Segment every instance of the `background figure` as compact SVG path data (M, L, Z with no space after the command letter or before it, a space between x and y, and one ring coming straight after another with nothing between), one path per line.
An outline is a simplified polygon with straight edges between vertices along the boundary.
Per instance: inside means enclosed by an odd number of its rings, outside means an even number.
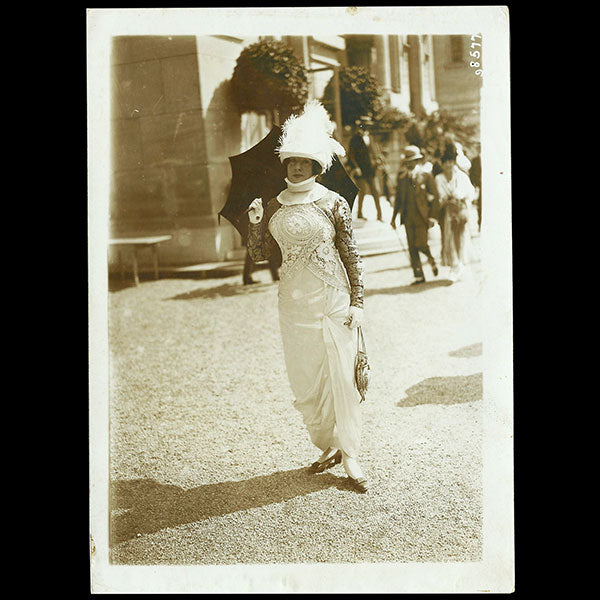
M443 173L437 175L435 179L441 204L444 208L444 222L442 227L444 232L442 243L442 265L451 267L450 281L457 281L460 277L461 272L468 259L468 245L470 241L470 233L468 225L470 206L475 194L474 188L467 174L456 165L456 155L452 153L444 156L442 160Z
M428 229L434 225L439 213L438 191L431 170L431 163L425 169L421 164L423 156L419 148L415 146L409 146L405 148L404 168L399 172L396 195L396 205L395 214L401 212L401 222L405 227L411 265L415 278L414 284L423 283L425 279L420 258L420 253L425 254L435 277L438 273L437 266L428 244Z
M357 122L354 135L350 138L348 161L351 173L356 182L359 189L358 196L358 218L364 218L362 210L365 193L370 192L374 199L378 220L382 220L379 188L377 184L377 170L383 166L383 158L377 142L369 135L368 126L373 122L368 118L363 118Z
M458 154L458 149L453 139L449 138L443 138L439 143L435 153L435 157L434 166L432 172L435 179L438 175L443 172L443 164L446 157L451 156L455 161ZM443 265L443 259L442 255L444 246L444 238L445 232L444 228L445 220L445 214L446 208L444 204L440 202L440 206L438 216L438 221L440 229L441 239L440 259ZM465 164L461 158L461 164Z
M450 146L454 147L454 141L446 135L442 137L436 138L432 141L432 147L428 150L430 151L425 153L432 164L432 174L435 178L438 174L442 172L442 158L446 152L448 147Z
M478 220L478 229L481 230L482 198L482 191L481 168L481 157L479 151L478 153L471 162L471 168L469 172L469 176L472 183L478 190L477 206Z
M255 264L247 249L246 252L243 274L243 284L248 285L258 283L257 281L252 278L252 273L255 269ZM279 281L279 272L280 260L278 260L276 256L270 256L268 260L272 279L273 282Z
M391 224L392 228L396 229L396 218L400 211L400 200L396 191L394 204L394 208L390 224ZM404 162L401 162L399 168L396 180L398 182L409 174L407 166Z
M467 174L469 173L471 166L471 161L464 152L462 145L458 142L454 142L454 145L456 154L455 163L457 167Z
M387 158L388 158L388 154L386 150L381 150L381 153L378 155L379 159L379 166L378 171L381 177L382 193L385 199L392 205L392 199L393 194L390 188L391 183L389 175L389 170ZM380 148L378 144L376 144L376 148Z

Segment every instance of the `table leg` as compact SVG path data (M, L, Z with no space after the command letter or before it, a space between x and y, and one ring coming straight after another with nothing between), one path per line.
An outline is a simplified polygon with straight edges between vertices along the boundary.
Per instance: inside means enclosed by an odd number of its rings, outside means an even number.
M137 257L137 251L134 247L133 252L133 263L134 281L136 286L140 285L139 284L138 264Z
M157 245L153 245L152 248L153 259L154 267L154 274L155 280L159 280L158 261L158 250Z

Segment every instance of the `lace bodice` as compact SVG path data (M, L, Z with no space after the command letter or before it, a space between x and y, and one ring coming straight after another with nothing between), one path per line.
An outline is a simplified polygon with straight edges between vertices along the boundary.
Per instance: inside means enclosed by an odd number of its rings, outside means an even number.
M329 192L326 196L316 202L298 205L282 206L275 198L268 203L263 220L257 224L249 223L247 245L250 256L256 262L267 259L279 247L282 253L281 279L282 283L304 267L332 286L345 291L350 291L351 305L362 308L364 291L362 278L363 266L352 231L352 218L347 202L334 192Z
M300 270L305 267L318 277L334 287L349 292L350 288L346 274L338 252L335 246L335 228L324 212L313 203L288 206L282 206L274 215L269 224L269 230L281 249L282 253L281 278L282 282L291 279Z

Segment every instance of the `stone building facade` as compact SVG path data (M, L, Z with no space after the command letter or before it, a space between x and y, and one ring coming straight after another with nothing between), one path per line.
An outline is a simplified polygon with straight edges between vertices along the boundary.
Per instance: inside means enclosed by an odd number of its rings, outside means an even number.
M476 45L481 39L465 35L445 35L443 36L433 36L433 46L435 57L434 67L436 95L439 108L462 117L466 123L476 125L478 133L480 129L480 94L482 82L482 77L476 74L476 68L470 66L471 61L482 64L482 58L475 55L471 57L470 52L481 51L481 47Z
M171 234L172 240L160 246L161 265L183 265L227 260L240 254L241 241L238 233L229 223L217 216L227 197L231 176L228 157L244 151L262 138L272 127L272 114L239 113L231 98L230 80L241 49L261 39L216 35L211 36L126 36L113 38L111 61L112 93L112 169L110 219L112 237ZM362 65L380 81L387 102L404 112L430 112L437 109L436 90L446 93L444 77L435 68L436 41L430 36L366 35L365 36L281 37L311 73L309 95L319 99L333 71L317 69L328 66ZM402 141L394 137L388 144L388 155L394 171Z

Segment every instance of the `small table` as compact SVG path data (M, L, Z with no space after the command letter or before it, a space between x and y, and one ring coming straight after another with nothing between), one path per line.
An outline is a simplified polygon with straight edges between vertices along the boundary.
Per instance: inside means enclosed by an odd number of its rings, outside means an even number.
M154 269L154 276L157 281L159 277L158 272L158 245L163 242L169 241L173 237L170 235L164 235L160 236L139 237L131 238L118 238L109 240L109 245L118 247L118 255L121 278L122 280L124 276L124 266L121 249L124 248L130 248L133 252L133 270L135 285L139 285L139 279L137 253L139 249L148 248L152 249Z

